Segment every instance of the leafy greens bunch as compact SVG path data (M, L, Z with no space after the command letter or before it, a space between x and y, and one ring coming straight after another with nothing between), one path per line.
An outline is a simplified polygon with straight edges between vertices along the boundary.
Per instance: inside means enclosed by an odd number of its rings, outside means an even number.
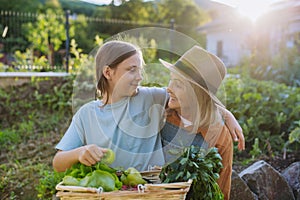
M122 185L122 182L121 182L116 174L117 170L113 168L110 167L104 163L100 162L98 162L98 163L92 166L85 166L85 165L81 163L77 163L73 165L70 169L66 170L65 175L63 178L63 184L66 185L88 187L94 187L96 188L101 187L106 191L110 191L117 190L121 189Z
M216 181L219 177L219 172L223 166L221 162L222 158L218 152L217 148L213 147L208 149L204 149L198 146L192 145L183 149L183 153L178 159L171 163L163 167L161 172L159 176L162 182L166 183L177 182L182 182L190 180L188 179L193 179L193 182L191 186L190 190L187 195L191 200L197 200L201 199L206 200L220 200L224 199L224 196L218 185Z

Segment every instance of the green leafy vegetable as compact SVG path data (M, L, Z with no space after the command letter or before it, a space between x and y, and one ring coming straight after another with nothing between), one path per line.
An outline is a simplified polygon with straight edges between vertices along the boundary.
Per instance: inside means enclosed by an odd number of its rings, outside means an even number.
M98 170L96 170L92 172L92 173L89 177L88 183L87 186L90 187L96 187L94 188L102 187L105 192L112 191L115 189L115 179L113 176L113 175L106 171Z
M63 179L63 183L66 185L74 186L78 186L79 184L79 180L76 178L72 176L65 176Z
M112 168L106 164L101 162L98 162L98 163L92 166L87 166L81 163L77 163L73 165L70 169L66 170L66 171L63 178L63 184L66 185L76 186L89 187L93 187L97 188L102 187L105 192L116 190L118 190L122 188L122 183L119 179L117 175L116 176L117 169Z
M219 177L220 170L223 166L221 161L222 159L218 152L217 148L213 147L206 150L198 146L192 146L184 148L182 155L175 161L163 167L161 172L159 176L162 182L166 183L187 181L190 179L194 179L191 188L188 194L191 200L196 200L200 199L207 200L220 200L224 199L224 196L218 185L216 181Z

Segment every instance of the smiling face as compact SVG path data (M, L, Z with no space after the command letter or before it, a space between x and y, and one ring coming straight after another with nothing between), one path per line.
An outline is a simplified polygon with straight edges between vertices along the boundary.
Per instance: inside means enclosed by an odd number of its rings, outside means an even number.
M175 110L178 114L192 122L194 126L195 130L199 127L208 127L212 124L218 123L222 121L221 116L214 102L208 94L208 93L198 86L191 83L175 73L171 72L171 76L167 90L169 94L169 98L168 105L169 108Z
M115 102L125 97L131 96L137 93L137 88L142 80L142 68L143 62L140 54L136 53L119 64L118 65L117 67L113 69L109 68L109 93L112 97L112 102Z
M169 108L176 110L179 114L183 115L184 117L188 118L188 116L184 116L185 115L190 112L193 104L190 102L198 102L196 101L195 100L195 95L194 97L191 95L193 90L189 82L185 80L181 77L176 74L171 72L171 76L167 90L170 96L168 104Z

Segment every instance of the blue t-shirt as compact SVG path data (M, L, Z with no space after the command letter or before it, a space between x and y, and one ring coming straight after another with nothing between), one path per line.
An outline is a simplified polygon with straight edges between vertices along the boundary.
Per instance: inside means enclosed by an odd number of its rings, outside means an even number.
M164 107L168 97L165 88L157 88L139 87L138 94L132 97L127 97L115 103L106 105L102 107L103 102L98 100L90 102L84 105L76 112L68 129L56 148L61 150L66 151L88 144L95 144L104 148L111 148L115 153L116 157L115 162L110 166L115 167L122 167L126 169L129 167L134 167L139 170L147 170L149 166L164 164L164 160L161 143L161 139L158 133L164 125Z

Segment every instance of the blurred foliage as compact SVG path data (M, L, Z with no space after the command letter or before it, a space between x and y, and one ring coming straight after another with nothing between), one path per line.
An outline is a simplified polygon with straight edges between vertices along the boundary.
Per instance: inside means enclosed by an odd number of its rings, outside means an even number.
M37 21L34 23L29 22L25 27L27 31L26 35L28 40L32 44L33 48L38 50L42 53L46 53L51 51L50 46L51 45L53 45L53 49L56 51L59 49L62 44L66 39L64 23L63 18L59 18L56 14L63 14L62 10L57 10L55 11L50 9L46 9L45 13L38 14Z
M23 54L21 51L17 50L14 55L15 59L12 63L13 65L17 66L21 65L22 66L27 66L31 65L36 66L45 67L49 66L48 59L43 55L39 57L34 56L34 51L31 49L26 49L26 50Z
M298 126L295 122L300 120L300 88L288 86L283 84L276 83L272 81L258 81L254 79L242 77L235 75L231 75L226 78L225 82L226 102L224 102L227 108L235 115L242 127L245 136L247 152L251 150L252 145L255 143L255 139L259 140L259 147L256 143L256 149L260 149L264 155L272 156L282 154L285 144L294 133ZM300 144L295 141L295 146L289 146L294 151L298 149Z
M285 44L281 44L281 46L276 54L271 56L271 54L266 47L268 46L261 47L263 50L255 52L249 57L246 57L242 59L240 66L234 68L229 71L236 74L240 74L244 76L249 76L252 78L259 80L268 80L277 82L292 86L300 87L300 50L299 46L300 44L300 40L296 41L294 47L286 47Z
M1 10L6 10L17 11L28 12L36 10L42 6L42 4L41 0L31 0L29 4L28 1L29 0L0 0Z
M72 13L82 14L86 16L92 16L93 13L96 12L96 11L99 6L94 4L90 4L83 1L73 0L59 0L62 8L64 10L68 10L72 11Z
M259 80L271 80L288 85L300 87L300 56L299 51L296 47L288 49L288 48L281 49L280 53L276 56L273 58L272 63L271 65L263 66L259 66L251 72L251 76Z
M40 173L41 178L39 179L39 183L37 184L36 189L38 193L37 195L38 199L53 199L51 198L56 192L55 187L62 179L64 175L64 173L62 172L58 173L60 172L53 171L51 168L47 168L49 169L41 170Z

